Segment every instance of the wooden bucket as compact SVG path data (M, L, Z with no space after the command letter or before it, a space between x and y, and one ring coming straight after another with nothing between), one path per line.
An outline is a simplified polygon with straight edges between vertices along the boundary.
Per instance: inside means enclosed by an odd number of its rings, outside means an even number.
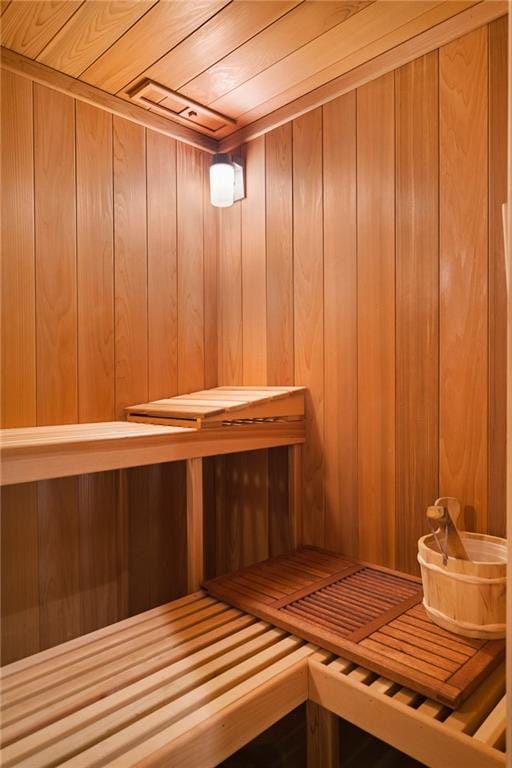
M447 630L467 637L493 639L506 637L506 589L507 543L505 539L477 533L461 532L461 537L471 561L449 557L447 564L443 566L443 557L438 548L433 534L423 536L418 543L419 550L418 559L421 569L424 594L423 604L432 621Z

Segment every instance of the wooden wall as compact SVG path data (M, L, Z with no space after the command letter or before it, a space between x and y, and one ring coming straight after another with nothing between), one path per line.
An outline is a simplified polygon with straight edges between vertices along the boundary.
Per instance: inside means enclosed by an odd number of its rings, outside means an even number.
M468 527L503 535L505 524L505 339L506 305L501 207L506 195L506 77L507 22L505 17L371 82L250 142L245 148L247 164L247 200L221 212L219 231L219 382L226 384L299 383L309 387L307 441L304 453L304 541L407 570L416 570L416 540L425 531L424 510L439 495L456 495L464 502ZM226 459L217 518L217 572L282 549L285 541L272 502L279 488L265 485L283 463L282 456L260 455ZM244 498L233 491L247 488Z
M282 126L246 145L247 199L216 213L206 198L205 171L208 158L186 146L12 74L2 74L2 426L118 419L125 404L217 384L304 384L309 388L307 438L304 454L304 540L408 570L415 570L416 540L424 530L424 509L439 493L459 495L467 509L469 526L503 534L505 507L505 287L500 205L506 194L506 20L501 19ZM2 493L2 658L5 663L172 598L184 591L184 471L179 463L12 487ZM206 569L210 575L287 549L286 449L217 458L206 463Z
M122 417L124 405L216 384L216 222L212 207L205 203L207 156L185 145L15 75L2 72L2 427L110 420ZM172 464L5 488L2 495L2 658L5 663L170 599L185 591L184 466Z

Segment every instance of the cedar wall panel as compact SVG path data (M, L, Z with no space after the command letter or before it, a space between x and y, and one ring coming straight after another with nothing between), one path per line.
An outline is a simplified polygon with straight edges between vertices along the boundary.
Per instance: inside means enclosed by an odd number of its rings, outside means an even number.
M304 384L308 386L308 444L304 453L304 540L414 571L417 538L424 529L424 508L439 492L459 494L473 526L504 534L504 339L505 305L500 209L505 193L506 22L501 19L277 129L243 148L247 163L247 200L218 212L208 204L206 155L11 74L2 73L3 162L2 169L3 259L2 426L117 419L126 403L216 384ZM2 656L8 662L184 593L184 466L173 464L9 488L2 492ZM206 460L206 566L209 576L288 549L286 449Z
M217 381L217 221L209 212L203 234L204 156L187 148L178 156L176 142L2 70L2 224L2 427L109 420L120 417L125 404L148 397L159 398ZM184 593L185 513L184 465L180 463L3 488L1 517L2 663L6 663L163 602ZM179 231L176 215L185 210ZM203 339L211 342L207 357Z
M254 384L294 383L308 385L308 443L304 452L304 540L417 573L416 541L425 530L425 508L440 493L460 496L469 527L504 535L505 429L505 336L506 308L501 212L505 194L506 152L506 68L507 26L505 17L270 132L265 138L266 216L263 223L258 206L248 222L248 200L220 215L221 268L219 275L220 319L219 384L241 381L248 370L261 376ZM223 473L217 493L217 571L252 561L256 549L283 552L289 542L286 515L286 457L281 450L268 452L268 540L244 549L246 517L239 511L254 498L251 475ZM262 147L246 146L248 193L260 173ZM266 304L258 306L258 328L254 328L254 295L247 295L248 284L259 294L262 271L266 270ZM259 265L244 258L244 243L257 239ZM266 371L259 363L262 347L267 349ZM266 227L265 249L256 228ZM227 499L236 500L231 514Z

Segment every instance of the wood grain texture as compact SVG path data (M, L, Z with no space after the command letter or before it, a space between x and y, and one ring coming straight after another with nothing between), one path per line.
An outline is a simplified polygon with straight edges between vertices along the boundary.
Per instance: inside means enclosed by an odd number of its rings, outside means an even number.
M228 54L240 47L289 11L297 4L297 0L264 0L257 3L245 3L243 7L229 2L216 14L170 51L145 72L145 77L155 80L201 103L206 104L215 98L208 93L205 99L204 91L200 93L194 83L205 69L205 63L222 61Z
M79 529L79 564L81 633L88 633L122 618L119 609L117 576L118 566L118 547L116 499L116 479L113 471L81 476L78 481Z
M1 35L2 45L13 50L32 58L36 58L46 45L59 30L73 15L82 4L82 0L70 0L70 2L59 2L59 0L37 1L13 0L2 15L2 26Z
M179 259L178 264L178 391L183 392L190 392L204 388L204 270L203 247L203 158L199 150L180 144L177 149L177 242Z
M73 100L45 87L34 85L34 129L35 133L34 158L36 283L37 381L37 424L76 423L78 415L77 380L77 325L75 167L75 114Z
M76 102L76 152L77 240L78 341L78 367L79 421L85 422L111 419L114 415L114 283L112 151L112 117L107 113L83 103Z
M487 102L488 74L488 28L483 28L443 47L439 54L440 94L440 494L456 495L467 509L466 523L470 529L484 531L487 525L488 461L488 281L488 125Z
M354 556L358 552L357 435L358 391L357 350L357 299L356 126L356 94L353 92L323 106L323 116L324 274L325 420L324 452L325 456L325 540L335 549Z
M203 154L203 250L204 272L204 353L205 387L210 388L218 385L218 357L219 353L218 336L218 282L219 260L219 218L217 210L210 204L209 167L211 162L209 155ZM207 474L209 465L205 465L205 471Z
M2 293L2 327L1 344L3 361L1 379L1 422L3 427L25 426L36 422L36 345L34 223L32 83L2 70L1 77L2 104L1 117L2 147L1 213L2 219L1 249Z
M233 89L316 37L345 20L350 15L363 7L364 3L344 2L332 2L315 5L308 3L298 3L297 6L253 36L243 45L232 49L228 55L220 58L211 66L189 82L184 90L188 96L203 103L210 103Z
M271 132L265 137L266 143L265 153L266 165L265 173L266 185L266 266L267 284L266 288L267 342L267 376L269 384L292 384L294 380L294 366L293 259L292 125L288 124Z
M148 298L148 395L151 400L178 394L178 346L177 339L178 315L176 193L176 141L152 132L147 132L147 156Z
M433 52L397 70L395 74L396 114L396 439L396 528L397 542L396 563L399 570L417 571L416 552L411 544L425 532L425 510L438 495L439 452L438 411L439 332L438 195L439 185L438 160L438 53Z
M40 617L40 649L47 648L75 637L81 633L80 569L78 556L80 533L79 529L78 504L78 478L72 477L55 480L39 482L38 487L39 585Z
M273 111L325 83L432 27L453 15L454 5L433 0L433 2L409 3L396 2L372 3L349 16L345 21L304 45L214 101L210 106L219 111L235 116L240 124L247 124ZM458 5L457 10L461 11L476 3L472 2Z
M118 40L83 73L81 79L111 93L116 93L128 83L176 45L225 5L228 0L195 0L176 3L159 3L149 10L136 25L129 30Z
M306 445L304 450L303 477L303 534L305 542L315 544L323 542L325 533L324 520L324 492L323 488L324 468L322 449L324 433L324 396L323 261L322 182L322 110L315 110L293 122L293 175L294 301L295 380L308 387L306 403Z
M219 285L218 300L219 322L219 382L224 385L238 385L243 379L242 289L241 228L241 204L236 204L229 208L223 209L219 215Z
M77 77L134 24L142 16L155 4L156 0L126 0L119 2L84 2L69 20L49 42L38 56L37 60L53 68L72 76Z
M248 385L266 384L267 380L266 270L265 247L266 228L265 183L265 139L261 137L245 147L246 179L246 198L241 201L242 253L242 290L243 302L242 306L243 352L243 384Z
M390 73L357 90L357 152L358 174L357 182L358 292L358 485L359 551L361 558L393 567L395 560L395 335L395 240L394 135L394 74Z
M506 528L506 400L507 380L506 343L507 335L506 328L507 304L502 205L507 199L506 161L507 155L507 46L508 42L507 15L489 24L489 445L488 530L492 534L504 537Z
M114 239L116 256L115 263L115 337L116 353L115 374L116 386L115 401L116 415L121 417L125 406L146 399L148 395L147 332L147 282L145 130L115 116L113 126L114 132Z
M38 544L37 487L35 483L27 483L2 489L1 496L0 530L1 542L1 609L2 615L1 630L2 662L7 663L37 652L40 648L39 637L39 578L37 554Z

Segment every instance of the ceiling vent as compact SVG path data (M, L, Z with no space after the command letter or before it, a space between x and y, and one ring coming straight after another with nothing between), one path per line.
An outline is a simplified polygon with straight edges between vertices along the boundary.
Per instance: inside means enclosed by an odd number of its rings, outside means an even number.
M207 131L212 134L229 125L236 126L236 120L191 100L176 92L156 82L146 79L128 93L130 99L141 106L165 117Z

